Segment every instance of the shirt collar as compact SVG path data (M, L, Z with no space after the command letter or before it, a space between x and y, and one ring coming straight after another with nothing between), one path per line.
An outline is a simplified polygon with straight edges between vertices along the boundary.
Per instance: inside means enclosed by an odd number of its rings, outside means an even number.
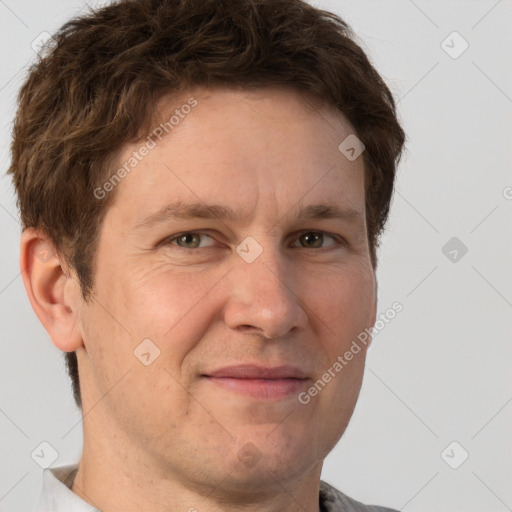
M33 512L100 512L99 510L88 503L71 491L71 487L78 468L78 464L54 468L47 468L43 470L43 487Z

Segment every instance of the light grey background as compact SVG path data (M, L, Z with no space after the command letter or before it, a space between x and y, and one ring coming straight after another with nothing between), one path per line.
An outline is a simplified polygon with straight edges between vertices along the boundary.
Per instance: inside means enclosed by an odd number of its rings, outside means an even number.
M512 460L511 311L512 307L511 246L512 174L511 126L512 100L512 1L425 1L355 1L333 0L314 3L340 14L354 29L399 102L399 114L409 139L407 152L401 164L390 220L380 251L378 275L380 313L399 300L405 309L374 338L359 402L345 435L326 460L322 478L360 501L390 506L405 511L512 511ZM29 62L36 56L30 44L42 31L52 32L85 5L81 0L36 2L4 0L0 2L0 157L2 174L0 182L1 263L0 267L1 377L0 412L0 511L27 511L39 493L42 473L30 454L44 440L60 453L54 467L79 461L82 447L80 415L74 404L62 354L54 347L31 308L22 283L18 265L20 228L12 185L4 174L9 162L10 131L16 95ZM455 30L470 44L467 50L455 60L446 53L440 44ZM467 246L468 252L455 263L444 255L441 248L454 236ZM457 469L452 469L440 455L453 440L460 444L444 453L453 466L466 449L470 457ZM456 52L462 43L452 36L445 42Z

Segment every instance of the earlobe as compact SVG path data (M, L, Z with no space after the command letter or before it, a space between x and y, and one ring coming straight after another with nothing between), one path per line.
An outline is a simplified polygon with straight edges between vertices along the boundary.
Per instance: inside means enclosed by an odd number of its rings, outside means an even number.
M66 265L60 258L49 239L40 231L33 228L27 228L22 232L20 244L20 267L25 288L30 302L37 316L49 334L55 346L65 352L73 351L82 346L83 342L78 325L78 310L80 293L75 293L79 285L75 276L65 271Z

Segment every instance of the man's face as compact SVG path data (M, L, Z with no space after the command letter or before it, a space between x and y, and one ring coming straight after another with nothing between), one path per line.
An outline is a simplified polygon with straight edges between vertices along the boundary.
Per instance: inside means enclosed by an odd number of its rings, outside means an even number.
M85 348L78 350L82 386L85 434L92 430L124 465L141 465L179 480L216 485L229 474L232 484L243 489L273 486L289 478L297 480L309 471L320 471L322 461L345 431L360 390L366 353L364 348L313 396L307 392L375 319L376 294L365 223L364 172L362 156L350 162L338 149L338 144L355 131L341 115L328 108L315 113L305 108L303 97L293 92L275 88L241 92L199 89L181 102L160 102L163 122L192 95L198 104L116 185L116 199L107 212L100 232L93 299L81 305L77 319ZM219 215L209 216L160 216L158 221L143 223L148 217L179 201L182 214L189 205L217 205L234 212L233 217ZM243 365L271 368L287 365L296 368L287 378L262 380L244 369L211 377L218 369ZM117 171L143 144L125 146L112 169ZM327 205L345 212L343 217L325 215L312 205Z

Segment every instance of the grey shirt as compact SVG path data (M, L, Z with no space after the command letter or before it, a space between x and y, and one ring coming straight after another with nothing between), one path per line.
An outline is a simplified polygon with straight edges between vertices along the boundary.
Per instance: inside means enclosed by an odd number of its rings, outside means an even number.
M78 469L78 464L54 468L48 468L43 471L43 486L38 500L31 512L101 512L71 491L72 484ZM320 481L320 488L319 503L321 512L398 512L392 509L376 506L368 506L347 496L324 481Z

